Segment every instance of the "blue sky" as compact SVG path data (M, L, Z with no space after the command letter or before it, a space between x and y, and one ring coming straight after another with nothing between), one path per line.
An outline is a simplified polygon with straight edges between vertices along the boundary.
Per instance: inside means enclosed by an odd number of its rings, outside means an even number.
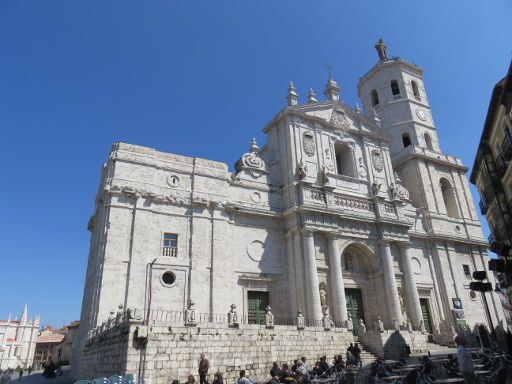
M416 63L425 69L425 84L443 151L460 156L465 164L471 168L493 85L506 73L512 53L512 4L508 1L329 1L129 1L34 1L0 1L0 161L1 177L0 254L2 276L0 280L0 318L18 314L27 301L30 315L41 313L43 323L57 326L79 318L89 241L86 223L92 212L101 169L113 142L126 141L176 153L209 158L233 164L248 147L254 135L262 145L265 141L261 128L284 106L288 82L293 79L303 102L311 86L321 95L327 76L325 65L329 63L342 90L342 99L352 106L357 100L356 81L378 60L373 46L379 37L385 38L389 53Z

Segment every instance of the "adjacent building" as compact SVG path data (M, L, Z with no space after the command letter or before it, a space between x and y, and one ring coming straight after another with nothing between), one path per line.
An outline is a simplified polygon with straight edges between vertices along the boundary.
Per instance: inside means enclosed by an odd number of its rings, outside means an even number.
M66 330L65 327L58 329L54 329L49 326L45 326L39 333L37 337L35 353L34 360L34 365L36 369L40 369L46 362L53 358L54 349L58 346L62 344L65 339L65 334Z
M509 272L502 272L499 276L500 289L506 290L508 296L512 301L512 164L512 62L505 77L496 84L493 90L484 126L470 180L478 188L481 198L479 206L482 214L486 217L491 233L488 239L491 251L495 252L501 259L509 262Z
M311 89L302 104L293 82L288 86L287 105L262 129L268 140L262 148L254 140L231 172L225 163L194 157L188 157L132 144L115 143L102 172L95 210L87 226L92 235L75 360L80 364L81 351L102 343L97 335L124 317L114 314L119 308L148 322L152 315L160 321L193 321L207 323L223 317L234 305L244 322L260 325L270 307L277 323L292 324L299 309L309 327L316 327L328 313L339 327L357 332L363 322L368 330L399 329L428 334L439 343L451 343L455 328L498 325L504 316L496 293L486 293L490 311L483 311L483 296L469 289L472 271L487 269L487 247L470 192L465 167L459 158L442 150L426 92L422 68L403 59L390 57L382 40L376 46L380 60L359 80L358 93L364 107L350 107L342 100L340 87L332 77L327 80L322 101Z
M40 316L36 316L32 319L29 319L27 305L25 305L19 319L11 320L10 316L7 320L0 320L0 369L23 367L26 368L32 366L36 344L36 340L39 329Z

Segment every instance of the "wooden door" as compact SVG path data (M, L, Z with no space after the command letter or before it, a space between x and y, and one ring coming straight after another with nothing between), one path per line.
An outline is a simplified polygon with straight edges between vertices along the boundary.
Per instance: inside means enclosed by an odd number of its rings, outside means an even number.
M265 309L269 304L269 292L253 291L248 291L248 324L264 324Z
M345 289L346 300L347 304L347 310L348 314L352 317L354 333L357 333L359 327L360 319L364 319L364 312L363 307L362 294L360 289L355 289L349 288L351 289Z

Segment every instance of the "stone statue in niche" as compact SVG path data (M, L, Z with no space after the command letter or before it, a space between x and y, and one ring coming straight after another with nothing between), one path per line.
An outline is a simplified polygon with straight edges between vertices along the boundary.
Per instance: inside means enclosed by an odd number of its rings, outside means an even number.
M303 162L303 161L302 157L301 159L297 166L297 171L299 180L304 180L307 176L307 169Z
M419 323L420 332L425 333L426 331L425 324L424 326L424 321L422 318ZM453 332L454 334L456 333L454 332Z
M358 162L359 172L359 176L362 178L366 178L367 176L367 170L362 157L359 157Z
M327 168L329 172L333 172L334 170L334 168L333 163L331 158L330 149L325 149L325 163Z
M397 318L393 319L393 327L395 331L400 331L400 325L397 319L395 319Z
M407 322L407 330L411 332L412 330L413 332L413 329L411 321L408 319Z
M268 306L266 308L265 318L265 322L266 328L272 329L273 327L274 329L274 316L271 312L271 308L272 307Z
M400 199L398 191L398 187L396 184L392 182L389 187L390 195L391 200L398 200Z
M322 284L320 287L320 292L319 290L320 295L320 299L322 308L326 306L327 306L327 292L324 286Z
M353 255L350 253L346 253L344 259L345 257L345 270L350 271L352 271L354 267L353 262Z

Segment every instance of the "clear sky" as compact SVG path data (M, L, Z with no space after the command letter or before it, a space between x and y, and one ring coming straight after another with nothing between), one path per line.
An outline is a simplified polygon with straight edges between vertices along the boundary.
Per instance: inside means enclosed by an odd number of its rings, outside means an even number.
M263 127L284 105L288 82L293 79L303 103L311 86L321 95L327 78L326 63L334 68L333 74L342 89L342 99L352 106L357 100L356 81L378 60L373 46L379 37L385 38L389 53L414 62L425 69L425 84L443 151L460 156L471 168L493 86L506 73L512 53L512 6L509 0L469 1L301 1L263 0L202 1L4 0L0 2L0 197L3 204L0 213L0 318L19 315L24 303L29 304L29 315L42 314L42 323L58 326L79 318L90 235L85 226L92 212L102 164L106 160L112 143L119 141L139 144L165 151L223 161L231 166L248 148L253 135L264 145Z

